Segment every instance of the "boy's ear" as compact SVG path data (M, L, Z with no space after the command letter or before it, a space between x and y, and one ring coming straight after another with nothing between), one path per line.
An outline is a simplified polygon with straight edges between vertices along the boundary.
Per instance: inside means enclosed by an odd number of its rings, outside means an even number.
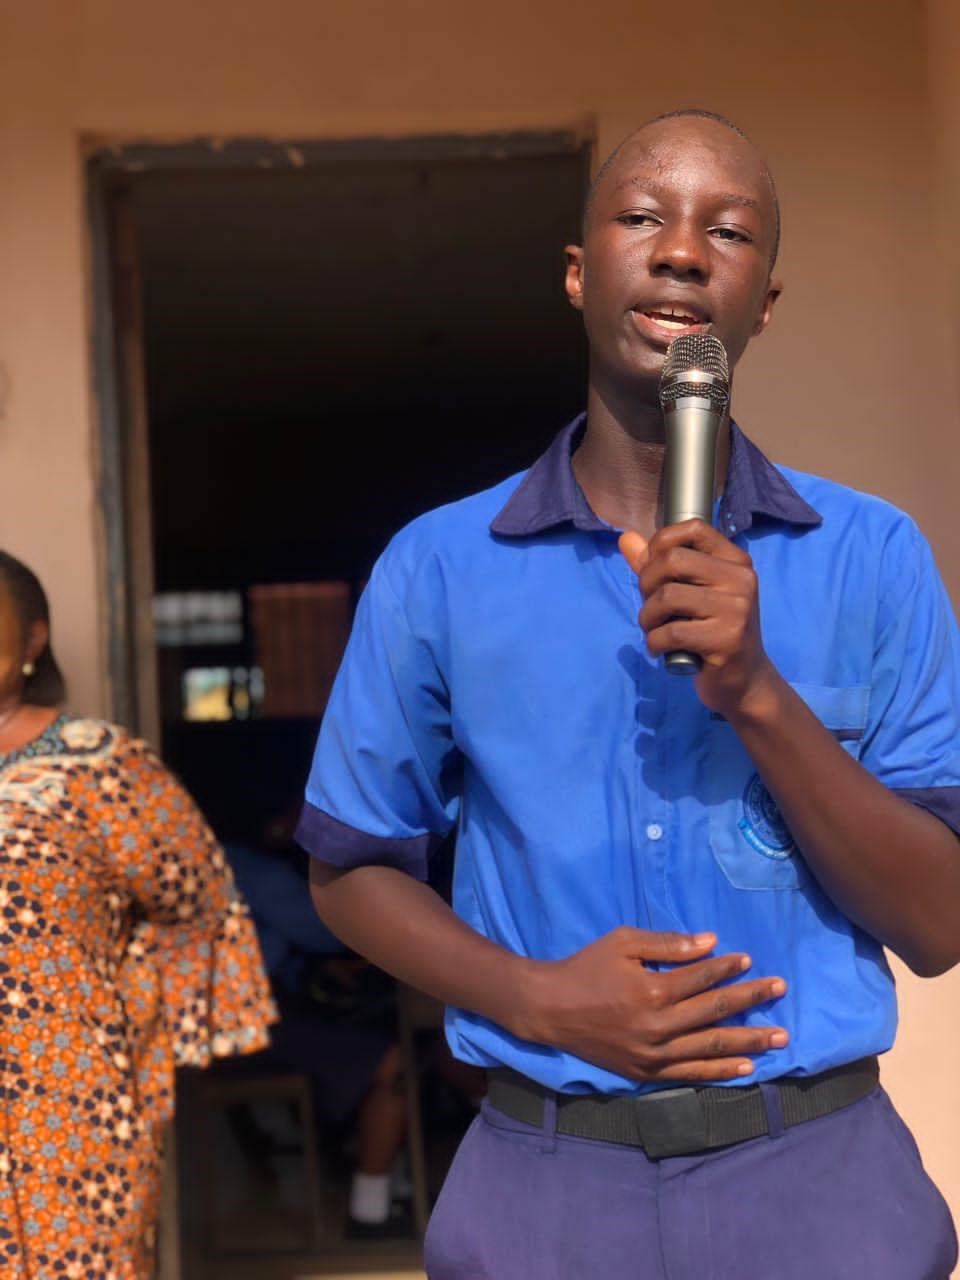
M583 247L576 245L568 245L565 249L566 268L565 281L565 288L569 302L578 310L582 310L583 303L584 259Z

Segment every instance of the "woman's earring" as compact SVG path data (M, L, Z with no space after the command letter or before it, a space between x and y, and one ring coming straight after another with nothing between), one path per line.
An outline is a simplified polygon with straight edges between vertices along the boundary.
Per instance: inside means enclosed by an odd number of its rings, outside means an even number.
M26 678L30 678L35 672L34 662L28 661L22 665L22 673Z

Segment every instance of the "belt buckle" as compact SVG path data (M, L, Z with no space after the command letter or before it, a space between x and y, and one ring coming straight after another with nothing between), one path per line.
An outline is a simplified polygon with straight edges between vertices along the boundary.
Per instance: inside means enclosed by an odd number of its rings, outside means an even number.
M660 1091L642 1096L637 1101L636 1123L638 1133L647 1156L652 1159L689 1154L706 1149L708 1141L706 1119L696 1088L686 1087Z

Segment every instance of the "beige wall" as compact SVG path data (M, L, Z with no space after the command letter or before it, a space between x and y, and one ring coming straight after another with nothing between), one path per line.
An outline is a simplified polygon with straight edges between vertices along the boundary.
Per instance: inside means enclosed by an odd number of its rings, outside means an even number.
M930 100L936 147L937 172L939 176L937 210L943 233L941 239L944 255L944 268L950 275L954 304L954 338L960 351L960 241L956 235L957 219L960 214L960 5L954 0L926 0Z
M0 367L0 542L32 561L52 591L59 643L79 708L106 707L101 603L104 597L94 485L81 138L183 138L202 134L322 137L575 126L594 130L604 151L640 118L679 105L703 105L733 115L766 150L780 185L785 214L784 295L775 324L745 361L737 390L738 416L776 457L886 495L921 516L956 600L960 597L960 550L953 529L960 460L957 438L957 205L951 219L934 192L956 194L958 177L957 12L956 0L824 0L734 0L666 6L638 0L515 0L374 2L155 0L0 0ZM897 1098L915 1124L929 1162L960 1216L960 1025L956 977L931 984L903 982L903 1034L888 1071Z

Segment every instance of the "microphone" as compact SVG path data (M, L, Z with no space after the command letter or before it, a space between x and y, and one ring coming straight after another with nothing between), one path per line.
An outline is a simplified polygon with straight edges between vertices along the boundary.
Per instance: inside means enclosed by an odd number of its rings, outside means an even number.
M660 381L659 396L664 417L666 444L664 488L664 524L669 526L696 517L712 525L718 433L729 399L729 372L727 354L721 341L709 333L679 335L669 345ZM694 675L701 669L700 655L684 651L672 651L665 655L666 669L673 674Z

